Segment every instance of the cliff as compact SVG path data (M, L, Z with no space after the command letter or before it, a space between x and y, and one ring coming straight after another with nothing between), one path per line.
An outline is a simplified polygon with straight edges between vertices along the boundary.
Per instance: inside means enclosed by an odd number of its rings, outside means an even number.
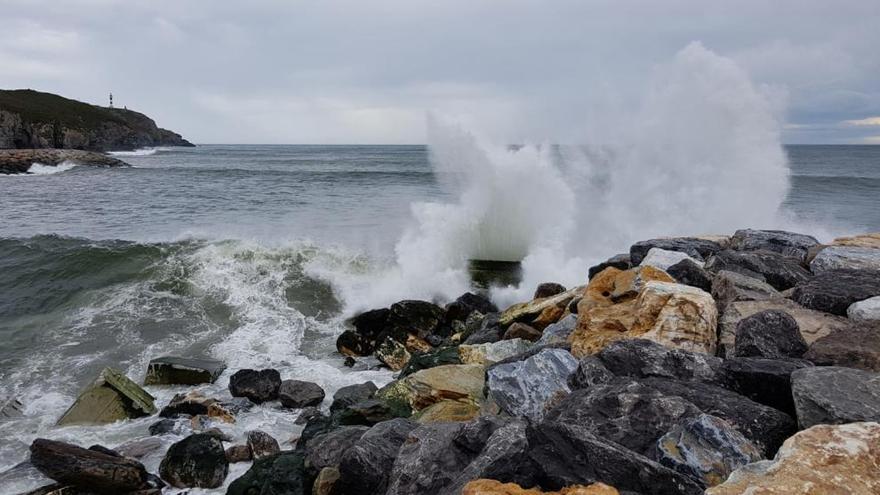
M101 107L69 99L57 95L29 90L0 90L0 149L50 148L98 151L130 150L139 148L157 146L194 146L178 134L158 127L152 119L140 113L125 109Z

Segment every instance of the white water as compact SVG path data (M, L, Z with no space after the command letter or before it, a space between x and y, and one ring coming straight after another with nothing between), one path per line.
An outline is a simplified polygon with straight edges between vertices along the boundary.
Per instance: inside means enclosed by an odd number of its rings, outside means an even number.
M68 171L76 167L77 164L69 161L65 161L55 165L47 165L39 163L33 163L28 169L27 173L0 175L0 177L22 177L35 176L52 175Z
M165 147L149 147L128 151L111 151L107 153L114 156L149 156L154 154L160 151L166 151L171 148Z

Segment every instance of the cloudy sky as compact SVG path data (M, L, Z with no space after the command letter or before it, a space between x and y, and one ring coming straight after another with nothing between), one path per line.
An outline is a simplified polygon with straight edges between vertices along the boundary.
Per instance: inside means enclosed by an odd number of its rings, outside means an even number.
M642 100L647 77L691 41L701 41L705 47L740 64L756 82L786 100L784 140L791 143L880 143L880 2L873 0L737 0L541 1L507 0L277 0L0 0L0 87L39 89L102 105L112 89L118 105L145 112L162 125L201 143L424 143L426 111L448 115L482 133L504 139L575 139L580 129L599 125L611 102L624 108Z

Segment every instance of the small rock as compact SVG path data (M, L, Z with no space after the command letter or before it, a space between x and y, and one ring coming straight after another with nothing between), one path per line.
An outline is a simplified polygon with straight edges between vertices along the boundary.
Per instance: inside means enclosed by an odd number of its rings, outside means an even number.
M732 271L720 270L715 275L712 281L711 293L717 304L719 311L723 312L729 304L740 301L758 301L782 298L777 290L762 280Z
M313 485L312 491L312 495L333 495L335 486L340 477L339 470L335 467L324 467L318 474Z
M396 411L400 411L399 416L406 416L405 410L416 412L442 400L449 399L470 402L477 405L483 400L484 374L484 367L480 365L445 365L419 371L400 380L392 382L377 392L376 397L383 400Z
M226 457L229 463L233 463L248 462L253 460L251 450L248 445L235 445L226 449Z
M221 441L215 437L207 434L194 434L178 442L172 444L161 463L159 470L161 477L171 485L178 488L196 487L201 488L218 488L223 484L228 472L228 461Z
M343 426L328 432L317 436L308 442L305 450L306 454L305 462L306 472L311 478L317 476L320 470L326 467L338 466L344 453L350 449L369 429L363 426Z
M685 259L666 268L666 272L679 283L698 288L707 292L711 292L712 288L712 276L702 268L702 264L698 263L691 259Z
M880 426L876 423L855 423L838 426L819 425L800 432L787 440L772 461L763 461L747 465L734 472L726 482L707 491L707 495L778 494L836 494L841 493L867 495L880 493Z
M782 291L809 280L813 275L801 264L802 258L796 258L790 257L770 251L743 251L726 250L716 253L706 261L704 268L709 272L732 271L764 281L776 289Z
M532 321L533 325L536 325L533 319L540 316L546 310L563 310L573 298L579 295L583 288L578 287L553 296L522 303L516 304L504 310L499 317L498 323L503 327L508 326L517 321Z
M276 439L267 433L257 430L247 432L247 446L250 450L252 459L259 459L276 454L280 451L280 447Z
M520 339L530 342L534 342L540 339L542 335L542 332L525 323L515 322L505 332L503 336L503 340Z
M376 345L375 356L393 371L400 371L407 365L411 357L411 355L404 344L394 339L388 334Z
M323 401L325 397L325 392L320 386L314 383L310 382L295 380L283 380L278 391L278 397L283 407L295 409L300 409L313 406L319 406Z
M665 250L660 248L654 247L649 250L647 254L641 262L639 266L652 266L661 270L666 271L670 267L684 260L688 260L701 267L703 263L682 252Z
M58 427L75 424L107 424L123 419L131 419L155 414L156 410L153 397L119 371L109 368L104 368L96 380L82 391L76 401L62 416L57 423Z
M856 323L847 328L837 330L829 335L817 340L811 345L804 358L820 366L838 366L861 369L869 371L880 372L880 322L868 324L864 323Z
M598 357L594 356L588 356L580 360L577 368L573 374L569 377L569 384L572 390L585 389L609 382L615 378L615 375L606 368Z
M336 346L339 353L347 357L368 356L374 352L375 348L375 340L357 333L356 331L346 330L337 337Z
M547 348L522 361L496 365L487 371L487 381L488 395L492 397L502 410L508 414L520 417L527 417L535 421L541 420L549 407L570 392L568 382L570 377L578 367L578 362L567 350Z
M471 321L467 326L466 338L463 343L468 345L495 342L501 339L502 333L502 329L499 323L499 314L490 314L477 321Z
M789 358L800 358L807 350L808 346L801 334L797 321L786 312L775 310L767 310L755 314L741 320L737 326L734 354L738 357Z
M372 398L379 388L372 382L366 382L366 383L350 385L339 388L334 395L330 408L330 412L338 411L362 401Z
M678 238L663 238L637 242L630 249L630 255L633 265L639 265L652 248L657 248L669 251L682 252L699 261L704 260L715 253L724 249L723 245L713 240L690 237L682 237Z
M791 299L805 307L816 310L846 317L848 307L857 302L880 295L880 271L870 270L837 269L825 271L817 275L810 280L799 284L794 289Z
M172 419L168 419L166 418L152 424L148 427L149 434L154 436L168 434L176 434L180 432L180 428L178 422Z
M568 338L573 331L577 324L577 314L570 314L557 322L546 327L537 341L534 345L538 346L568 342Z
M498 342L492 343L473 345L461 345L459 348L459 356L462 364L473 364L487 366L527 351L530 347L530 343L520 338L510 340L503 340Z
M533 299L540 299L554 296L565 292L566 288L562 285L557 283L551 282L543 283L538 285L533 296Z
M182 416L184 417L202 415L208 415L210 406L219 402L215 399L206 397L197 391L189 391L191 392L175 394L168 405L161 410L159 416L166 418L174 418Z
M445 347L433 350L426 353L419 353L412 355L406 367L399 373L398 378L403 378L417 371L447 364L462 364L459 355L458 347L453 346L451 347Z
M803 260L810 248L819 244L813 236L776 230L759 230L745 229L736 231L730 240L730 248L739 251L747 251L766 250L797 258Z
M210 359L197 359L167 356L153 359L149 363L144 385L160 385L175 384L194 385L204 383L214 383L227 367L223 362Z
M589 268L588 273L588 279L592 279L596 275L609 267L613 267L621 271L629 269L633 267L629 253L625 253L621 254L618 254L599 264Z
M0 399L0 422L15 418L21 417L23 414L23 404L18 399L10 398L11 399L4 400Z
M244 369L237 372L230 377L229 390L233 397L245 397L255 403L259 404L268 401L276 400L281 383L280 375L278 371L273 369L258 370Z
M841 269L872 270L876 271L880 270L880 249L863 247L849 246L830 246L825 248L815 256L809 265L812 273L819 274L829 270Z
M486 314L498 312L497 306L488 299L480 295L469 292L464 294L446 306L446 321L466 321L469 316L475 311L482 314Z
M71 444L43 439L37 439L30 445L30 463L45 476L61 483L84 489L112 493L122 493L150 488L148 474L142 463L119 456L82 448Z
M800 428L804 429L819 424L838 424L862 421L880 421L880 374L868 371L839 367L807 367L793 372L791 376L793 396Z
M880 322L880 296L877 296L853 303L847 308L847 315L849 319L859 322Z

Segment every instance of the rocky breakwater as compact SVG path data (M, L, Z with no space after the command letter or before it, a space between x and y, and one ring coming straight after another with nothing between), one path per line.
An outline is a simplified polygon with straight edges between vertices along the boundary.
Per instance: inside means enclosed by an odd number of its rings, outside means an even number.
M500 310L490 300L472 292L442 306L428 301L401 301L354 317L336 344L347 365L355 369L386 367L399 372L395 380L380 389L370 382L339 389L328 402L318 385L283 376L276 370L238 370L228 382L231 399L205 397L195 391L175 396L150 428L151 435L175 434L181 439L169 447L156 477L119 450L89 449L41 440L31 446L33 466L73 490L137 494L162 494L163 486L214 488L229 483L226 494L314 495L385 494L386 495L573 494L876 494L880 490L880 320L871 301L880 296L880 269L869 262L880 248L866 235L864 245L851 238L822 247L813 237L780 231L741 230L732 235L639 241L629 252L589 269L583 286L567 288L552 282L538 286L532 299ZM152 399L132 383L108 371L76 403L78 423L92 414L96 422L153 414ZM240 411L259 403L261 407L288 408L303 428L296 440L280 442L259 431L249 432L246 442L229 446L225 428ZM159 358L150 365L150 383L216 381L222 364L202 360ZM230 463L252 462L244 474L229 482ZM842 257L840 246L878 250Z
M0 149L0 174L27 174L34 164L38 164L46 166L57 166L63 163L94 167L128 167L129 165L123 161L102 153L78 150L42 149Z

